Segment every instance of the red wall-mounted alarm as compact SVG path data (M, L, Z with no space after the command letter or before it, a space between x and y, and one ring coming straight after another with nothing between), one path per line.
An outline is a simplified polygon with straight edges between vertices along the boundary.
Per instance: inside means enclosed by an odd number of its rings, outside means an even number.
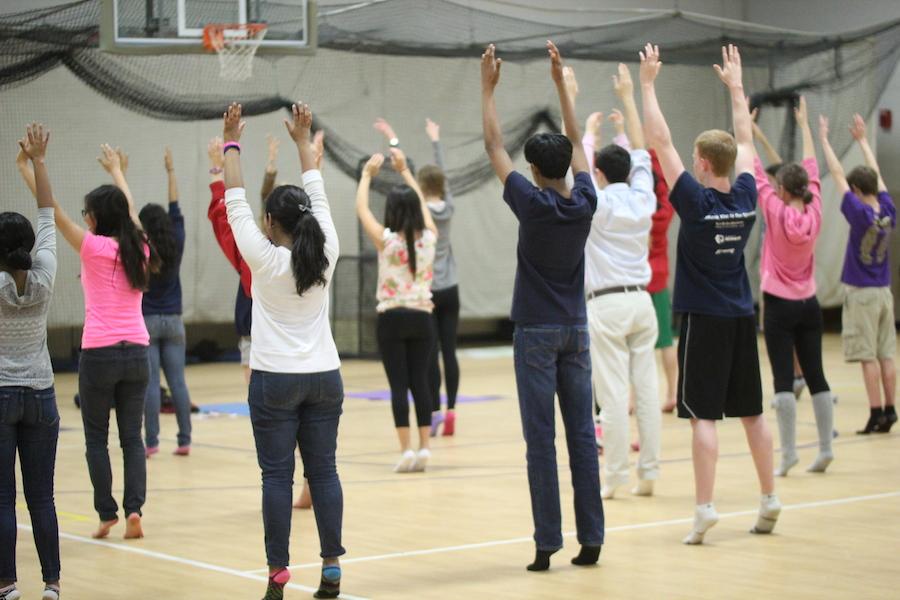
M886 131L890 131L892 127L892 113L891 109L881 109L879 113L879 123L881 128Z

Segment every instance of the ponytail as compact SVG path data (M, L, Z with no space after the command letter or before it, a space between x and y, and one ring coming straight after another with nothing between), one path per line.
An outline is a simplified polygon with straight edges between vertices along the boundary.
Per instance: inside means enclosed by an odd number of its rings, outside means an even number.
M128 201L124 194L118 187L111 185L103 185L89 192L85 198L85 208L92 216L96 224L94 231L96 235L116 238L118 242L118 259L122 264L127 279L132 288L143 291L148 287L150 270L158 268L158 256L151 250L148 258L146 251L149 245L144 234L137 226L131 217Z
M309 288L316 286L324 286L328 283L324 275L329 265L329 261L325 254L325 236L318 221L308 210L302 212L292 232L293 241L291 252L291 264L298 295L302 296Z
M813 196L809 188L809 176L805 168L797 163L785 163L777 170L776 179L778 182L791 197L802 200L804 204L808 204L812 202Z
M291 266L298 295L302 296L306 291L315 286L324 286L328 283L325 274L330 264L325 254L325 235L318 221L312 213L310 199L302 189L293 185L283 185L275 188L266 199L266 212L286 232L292 236L291 257Z
M0 213L0 266L11 271L28 270L32 268L32 259L30 253L35 244L35 234L31 224L24 216L18 213L9 211Z

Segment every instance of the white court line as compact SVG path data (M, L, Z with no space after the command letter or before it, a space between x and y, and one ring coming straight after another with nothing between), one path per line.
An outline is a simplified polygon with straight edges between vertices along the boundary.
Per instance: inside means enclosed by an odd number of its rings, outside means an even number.
M114 543L60 532L59 538L131 553L143 556L171 562L210 571L256 581L267 582L268 578L264 575L257 575L252 572L246 572L217 565L176 556L128 545ZM288 583L285 587L307 592L315 592L317 588L292 583ZM370 600L363 597L341 593L339 597L348 600ZM31 526L19 524L18 528L32 532ZM268 569L262 571L267 574Z
M356 563L434 554L522 543L533 542L533 537L522 537L509 539L401 552L355 558L341 559L341 565ZM839 505L896 497L900 496L900 491L877 494L842 498L787 505L783 506L782 510L788 511ZM673 525L693 523L693 518L681 518L626 525L606 528L606 533L645 529ZM720 519L757 514L758 509L719 514ZM320 566L320 563L305 563L290 566L289 569L302 569ZM266 569L245 572L248 574L265 573ZM575 537L576 532L563 533L564 537Z

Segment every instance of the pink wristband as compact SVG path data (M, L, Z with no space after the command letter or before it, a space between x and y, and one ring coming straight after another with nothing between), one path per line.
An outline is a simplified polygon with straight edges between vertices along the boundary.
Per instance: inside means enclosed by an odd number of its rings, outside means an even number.
M223 145L223 154L228 152L227 151L232 148L236 149L240 154L241 150L241 145L237 142L228 142Z

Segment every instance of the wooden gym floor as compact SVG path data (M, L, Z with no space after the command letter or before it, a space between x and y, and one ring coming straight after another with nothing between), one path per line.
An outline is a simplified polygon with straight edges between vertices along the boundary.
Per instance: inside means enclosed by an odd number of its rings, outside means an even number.
M900 434L859 436L852 433L868 418L859 367L843 363L838 335L826 336L826 375L840 399L836 412L835 460L825 476L803 471L814 456L815 429L808 391L798 405L799 466L776 485L785 508L773 536L749 535L758 503L758 486L739 422L721 425L716 505L723 518L702 547L685 547L679 542L689 528L693 510L689 423L666 414L663 419L663 470L653 498L635 498L626 492L605 504L607 536L599 568L576 568L568 563L577 550L565 443L558 443L566 547L556 555L550 573L526 573L533 551L531 518L511 354L470 351L461 356L463 395L501 395L501 399L460 405L457 436L437 439L428 473L396 475L390 471L398 455L388 402L347 398L340 433L338 466L345 493L343 587L346 598L439 599L486 597L499 599L552 598L857 598L898 598L900 579L896 562L900 533ZM245 417L194 417L192 456L173 457L176 429L173 415L162 415L161 453L149 460L144 540L125 542L121 523L106 542L89 538L97 522L85 461L81 419L71 400L76 387L75 374L61 374L56 382L62 418L56 473L56 503L60 518L63 597L68 600L173 598L194 600L263 597L265 564L260 506L260 479L249 420ZM309 598L319 579L318 542L311 511L294 511L291 554L293 578L285 598ZM246 400L240 368L235 364L190 366L187 377L193 400L199 405ZM21 491L17 502L19 583L25 599L39 595L40 573ZM345 361L343 371L347 393L387 389L385 375L379 362ZM114 432L110 442L117 496L121 496L121 456ZM760 338L764 390L772 389L764 344ZM765 409L775 433L774 413Z

